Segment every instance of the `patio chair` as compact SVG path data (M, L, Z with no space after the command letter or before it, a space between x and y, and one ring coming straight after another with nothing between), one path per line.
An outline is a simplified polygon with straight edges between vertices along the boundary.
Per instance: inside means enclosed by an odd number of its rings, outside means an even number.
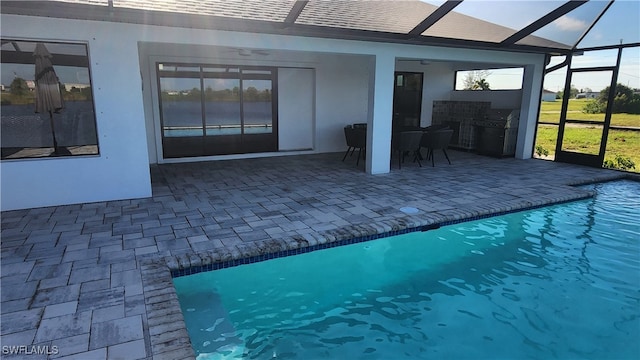
M395 134L392 140L392 147L394 151L398 153L399 168L401 168L401 164L404 160L407 153L414 155L414 161L417 161L421 168L421 163L417 153L420 148L420 143L423 133L422 131L405 131L403 132L399 132Z
M350 151L353 156L353 152L358 148L358 156L356 165L359 165L359 161L361 157L364 158L362 152L366 147L366 128L355 128L351 125L347 125L344 129L345 137L348 148L343 157L342 161L344 162Z
M433 151L437 149L442 149L445 156L451 166L451 162L446 151L448 147L452 137L453 131L452 129L446 129L442 130L432 131L427 131L423 133L422 138L420 142L420 148L427 148L427 160L431 159L433 168L435 166L434 159Z
M443 124L438 124L434 125L431 125L426 127L422 127L421 130L426 132L427 131L433 131L446 130L450 129L449 125Z

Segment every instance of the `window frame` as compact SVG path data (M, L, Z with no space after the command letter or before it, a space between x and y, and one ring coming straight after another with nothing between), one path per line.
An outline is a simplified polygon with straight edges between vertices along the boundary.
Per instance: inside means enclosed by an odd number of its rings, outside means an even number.
M160 131L160 141L163 159L255 153L278 151L279 136L278 123L278 68L274 66L242 65L237 64L163 61L156 61L155 66L158 96ZM203 134L195 136L179 136L173 137L164 135L165 123L164 119L161 78L166 77L200 79L201 103ZM240 79L241 134L213 135L206 132L205 104L204 93L206 89L204 85L204 80L209 78ZM245 126L244 105L242 84L243 80L266 80L271 81L271 131L267 133L251 133L245 132ZM189 71L175 70L180 67L199 67L198 71ZM204 71L208 69L231 69L239 71L220 72L216 71ZM164 66L173 67L174 70L165 69Z
M2 50L0 61L2 67L9 64L14 65L26 65L36 67L32 50L18 50L20 44L25 45L29 44L34 46L41 42L51 53L58 46L82 47L82 54L62 53L53 54L51 60L58 79L59 87L64 88L63 97L64 107L59 113L65 115L64 119L56 118L56 112L51 115L58 126L54 129L57 139L62 132L59 124L82 113L83 109L77 109L78 113L69 113L68 104L72 102L90 101L91 105L87 104L84 112L88 117L90 108L90 119L86 119L85 123L90 125L89 133L83 135L86 141L73 140L74 144L68 145L58 144L59 152L52 145L36 146L10 146L2 149L21 149L0 157L0 162L26 161L52 159L86 157L101 157L100 145L94 89L89 46L89 42L12 37L1 37L2 46L11 43L14 47L15 51ZM35 113L35 95L27 104L13 104L28 106L31 110L7 116L4 110L0 116L3 121L7 121L9 117L38 117L43 124L52 120L45 112ZM58 72L61 67L86 69L86 83L64 81L60 73L69 72L69 70ZM73 99L72 88L84 94L84 99ZM51 126L41 126L37 128L48 133L52 133ZM10 84L2 84L6 87L2 94L10 93ZM81 88L72 87L68 90L65 85L87 85ZM51 153L47 154L45 149L54 149ZM21 156L14 156L22 151L26 153ZM27 83L36 81L23 79ZM42 140L47 144L53 140ZM12 104L2 104L3 107Z
M453 85L453 90L456 91L521 91L524 83L524 66L511 66L507 67L498 67L482 68L462 70L455 70L454 74ZM518 88L491 88L487 90L459 89L457 88L458 80L460 73L465 73L477 71L501 71L504 70L521 70L522 74L520 80L520 84ZM490 74L487 76L491 76L491 72ZM488 85L491 85L490 81Z

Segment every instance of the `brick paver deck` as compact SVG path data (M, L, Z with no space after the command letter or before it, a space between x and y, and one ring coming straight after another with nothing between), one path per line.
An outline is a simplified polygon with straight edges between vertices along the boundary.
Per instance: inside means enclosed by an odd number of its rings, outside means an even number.
M537 160L496 159L451 150L452 166L436 152L436 167L407 163L399 170L393 161L391 174L368 175L355 166L355 157L341 163L342 154L326 154L152 166L153 197L149 198L42 208L3 212L1 240L1 338L3 346L27 345L20 355L8 355L9 348L3 347L2 358L118 359L167 359L194 358L172 284L169 270L291 249L344 239L586 197L588 193L569 185L626 177L619 172ZM399 211L403 207L416 207L420 212L410 215ZM25 355L25 351L49 351L49 354Z

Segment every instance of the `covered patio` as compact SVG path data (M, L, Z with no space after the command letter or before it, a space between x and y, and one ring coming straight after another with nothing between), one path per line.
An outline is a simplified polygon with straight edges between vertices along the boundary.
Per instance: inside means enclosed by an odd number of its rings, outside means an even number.
M3 122L18 132L16 137L3 128L4 137L16 140L0 163L2 177L1 230L1 339L4 358L24 358L26 350L40 352L27 358L94 359L192 359L194 355L171 279L175 275L279 257L411 231L424 231L447 224L550 204L587 198L593 195L576 185L638 176L618 171L532 159L544 74L557 66L568 66L573 55L589 49L617 50L638 45L635 31L618 46L618 32L607 31L602 39L588 33L602 26L624 29L638 21L617 21L635 2L594 1L504 2L498 11L474 1L194 1L62 0L58 1L2 1L2 72L23 80L25 94L4 94L17 110L13 118L3 106ZM435 167L407 162L399 169L390 147L395 124L425 127L435 124L438 106L461 102L490 103L492 109L509 109L520 117L513 154L503 158L480 156L470 144L475 132L459 131L457 151L450 151L451 165L436 151ZM36 126L48 141L17 141L32 133L17 125L34 124L27 84L33 77L31 46L47 44L68 96L80 109L65 111L84 126L68 126L65 147L84 149L69 156L47 156L50 125ZM487 69L518 69L518 86L488 92L456 89L456 81L465 72ZM366 122L366 160L357 165L355 155L343 161L344 126ZM407 90L419 112L398 115L393 94L417 77L421 83ZM456 106L470 131L473 106ZM248 116L260 102L267 117L262 123ZM551 57L563 57L567 62L552 66ZM620 61L604 70L614 72L616 80ZM37 157L22 150L38 149ZM226 113L221 104L235 106ZM234 113L229 122L222 114ZM490 10L480 17L478 9Z
M13 81L7 74L22 79L15 84L14 94L5 94L5 110L12 104L13 114L4 110L2 178L4 210L138 198L153 195L148 164L339 152L344 144L343 127L352 123L368 123L365 172L381 175L389 172L390 145L393 130L446 123L459 134L453 137L465 150L479 150L474 138L474 121L482 121L486 113L475 108L508 109L514 113L511 139L516 147L507 154L523 160L532 157L544 75L553 68L551 58L569 58L586 50L637 48L637 37L632 30L623 35L603 28L625 29L612 19L635 11L633 2L591 1L512 2L497 12L475 1L399 1L345 2L298 1L196 2L98 1L81 0L36 2L4 1L2 8L2 60L5 85ZM50 156L52 125L33 115L29 94L20 92L33 77L32 50L39 42L49 48L69 106L59 117L63 146L75 150L68 156ZM509 82L486 91L474 91L460 85L471 72L494 71L509 72ZM458 102L459 115L434 112L442 102ZM618 65L608 65L605 70L613 74ZM28 183L30 197L19 191ZM632 16L621 23L638 24Z
M586 193L569 185L625 176L617 172L595 170L534 160L498 159L450 150L452 165L448 165L442 153L435 153L436 166L425 165L420 167L408 158L399 170L395 158L389 175L373 176L362 172L363 164L356 166L356 154L341 163L342 153L336 153L201 163L167 164L152 167L153 202L191 225L189 235L215 236L225 246L270 239L304 238L309 244L402 229L514 210L584 197ZM199 228L197 218L213 219L220 227ZM407 214L399 209L409 206L418 210L416 214ZM357 228L361 232L341 235L345 228ZM190 250L207 250L206 246Z
M355 156L341 163L342 153L333 153L196 163L151 165L153 196L149 198L61 206L2 212L2 345L32 344L56 349L56 355L66 359L123 358L146 358L167 359L192 358L193 354L171 280L171 272L178 273L193 266L218 266L249 258L256 260L330 246L355 238L364 239L383 233L423 230L441 224L552 203L585 198L589 193L571 185L624 178L632 175L621 172L539 160L496 159L458 151L450 151L452 165L448 165L441 154L436 153L436 167L405 163L400 170L393 166L387 175L370 175L355 166ZM417 209L412 215L402 212L403 207Z

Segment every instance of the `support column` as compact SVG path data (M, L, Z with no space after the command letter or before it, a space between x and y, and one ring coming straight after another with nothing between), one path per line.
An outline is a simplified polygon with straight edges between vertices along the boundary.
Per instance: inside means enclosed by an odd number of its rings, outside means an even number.
M390 172L392 119L395 63L395 56L388 54L378 55L371 59L371 67L369 82L369 101L366 158L366 172L370 174L381 174Z
M544 62L542 59L539 64L525 66L522 88L522 97L515 157L519 159L527 159L532 157L536 127L540 106L542 86L544 74Z

